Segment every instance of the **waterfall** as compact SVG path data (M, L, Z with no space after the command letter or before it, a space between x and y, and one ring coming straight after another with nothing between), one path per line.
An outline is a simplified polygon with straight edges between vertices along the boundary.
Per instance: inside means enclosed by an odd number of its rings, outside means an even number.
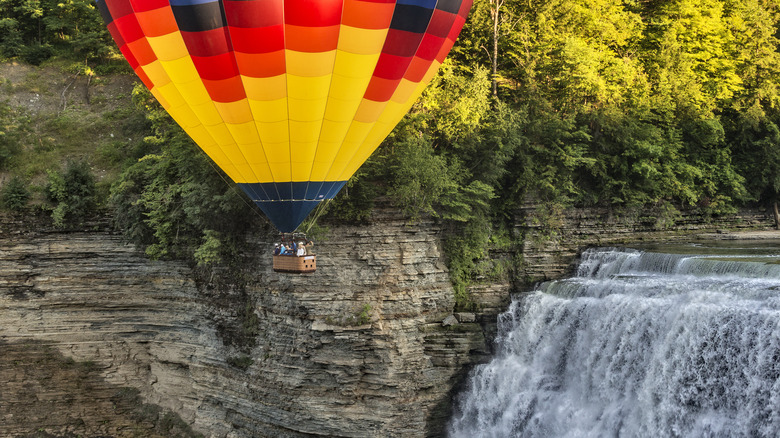
M508 311L500 315L495 357L488 363L475 368L463 393L456 399L456 411L448 427L451 438L470 437L772 437L780 435L780 266L777 255L734 254L694 255L605 248L585 251L575 277L545 284L513 301Z

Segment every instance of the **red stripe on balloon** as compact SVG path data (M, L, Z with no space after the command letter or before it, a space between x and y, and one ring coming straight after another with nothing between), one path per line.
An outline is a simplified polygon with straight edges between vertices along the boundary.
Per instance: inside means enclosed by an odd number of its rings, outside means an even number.
M202 79L207 80L223 80L231 78L239 74L239 71L233 58L233 52L219 55L205 57L191 56L192 60Z
M443 38L447 37L457 15L452 13L441 10L435 10L426 32L428 34Z
M417 47L421 40L423 34L394 29L389 29L382 51L383 54L388 54L403 57L412 57L416 51Z
M117 28L121 34L123 39L126 43L130 43L142 38L144 38L144 34L135 16L133 15L126 15L114 19L113 23L115 23Z
M127 44L124 40L115 23L113 21L107 25L107 29L117 45L120 49Z
M106 0L105 3L110 13L114 20L118 18L123 17L135 14L132 5L126 0Z
M230 36L234 51L246 53L268 53L283 50L285 43L284 26L280 24L275 26L262 27L258 28L238 28L230 27L228 32Z
M141 65L137 59L128 46L125 44L119 47L120 51L133 69L136 69Z
M341 23L343 0L285 0L284 5L284 19L286 24L315 27L324 26L336 26Z
M404 74L411 61L412 57L400 57L386 53L382 53L380 56L374 71L374 77L393 80L400 79Z
M457 17L455 18L453 26L448 35L447 39L440 50L436 58L439 63L443 63L446 57L454 45L459 34L465 24L466 18L472 4L472 0L464 0Z
M440 37L429 34L426 34L423 39L421 43L415 56L432 62L447 39Z
M260 28L279 25L284 21L284 2L280 0L248 1L244 0L224 0L223 2L226 19L229 26L244 28Z
M384 102L389 101L396 89L400 83L400 79L385 79L380 77L374 76L371 80L364 95L364 98L377 102Z
M203 79L203 82L211 99L217 102L221 102L225 103L230 102L234 102L246 98L244 91L242 82L239 76L235 76L230 78L221 80L213 80Z
M157 9L170 7L170 0L130 0L129 2L134 10L137 12L142 12Z
M205 57L209 56L222 55L232 50L227 33L227 29L223 27L207 31L189 32L182 31L181 34L188 51L191 56Z

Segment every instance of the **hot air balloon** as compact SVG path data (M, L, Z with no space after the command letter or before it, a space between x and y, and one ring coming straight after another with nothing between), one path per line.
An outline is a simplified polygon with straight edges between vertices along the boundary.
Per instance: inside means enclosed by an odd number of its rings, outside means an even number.
M97 0L97 5L116 44L143 83L167 111L209 157L257 204L279 231L292 233L319 203L334 196L402 118L438 70L462 28L473 0Z

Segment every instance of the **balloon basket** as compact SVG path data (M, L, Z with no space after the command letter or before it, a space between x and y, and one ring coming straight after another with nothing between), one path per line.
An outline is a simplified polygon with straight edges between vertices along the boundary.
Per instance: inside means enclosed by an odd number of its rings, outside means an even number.
M297 273L301 274L306 273L312 273L316 271L316 255L307 255L303 256L289 255L273 255L273 269L275 272L288 273Z
M273 258L273 270L276 272L301 274L308 273L312 273L316 271L316 256L313 252L313 247L314 243L306 237L305 233L282 233L279 243L276 243Z

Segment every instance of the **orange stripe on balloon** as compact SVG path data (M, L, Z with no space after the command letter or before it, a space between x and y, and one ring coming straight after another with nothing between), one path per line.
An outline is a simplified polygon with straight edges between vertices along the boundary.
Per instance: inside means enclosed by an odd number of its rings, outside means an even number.
M433 61L424 59L418 57L414 57L407 70L403 78L413 82L418 83L422 81L430 66Z
M136 13L136 16L140 25L147 37L154 37L167 35L178 31L178 27L170 7L164 7Z
M314 27L306 27L287 24L285 27L285 41L287 49L302 52L324 52L336 49L338 44L339 30L340 26Z
M268 53L248 54L237 52L233 52L240 73L245 76L257 78L274 77L285 73L285 50Z
M151 90L153 89L155 85L142 69L142 68L139 67L134 69L135 72L139 78L146 87Z
M345 0L341 23L348 26L366 29L387 29L390 25L395 5L395 1L381 2L372 2L361 0Z
M155 61L157 58L154 52L145 37L127 44L128 49L131 51L141 66L142 65L146 65L150 63Z

